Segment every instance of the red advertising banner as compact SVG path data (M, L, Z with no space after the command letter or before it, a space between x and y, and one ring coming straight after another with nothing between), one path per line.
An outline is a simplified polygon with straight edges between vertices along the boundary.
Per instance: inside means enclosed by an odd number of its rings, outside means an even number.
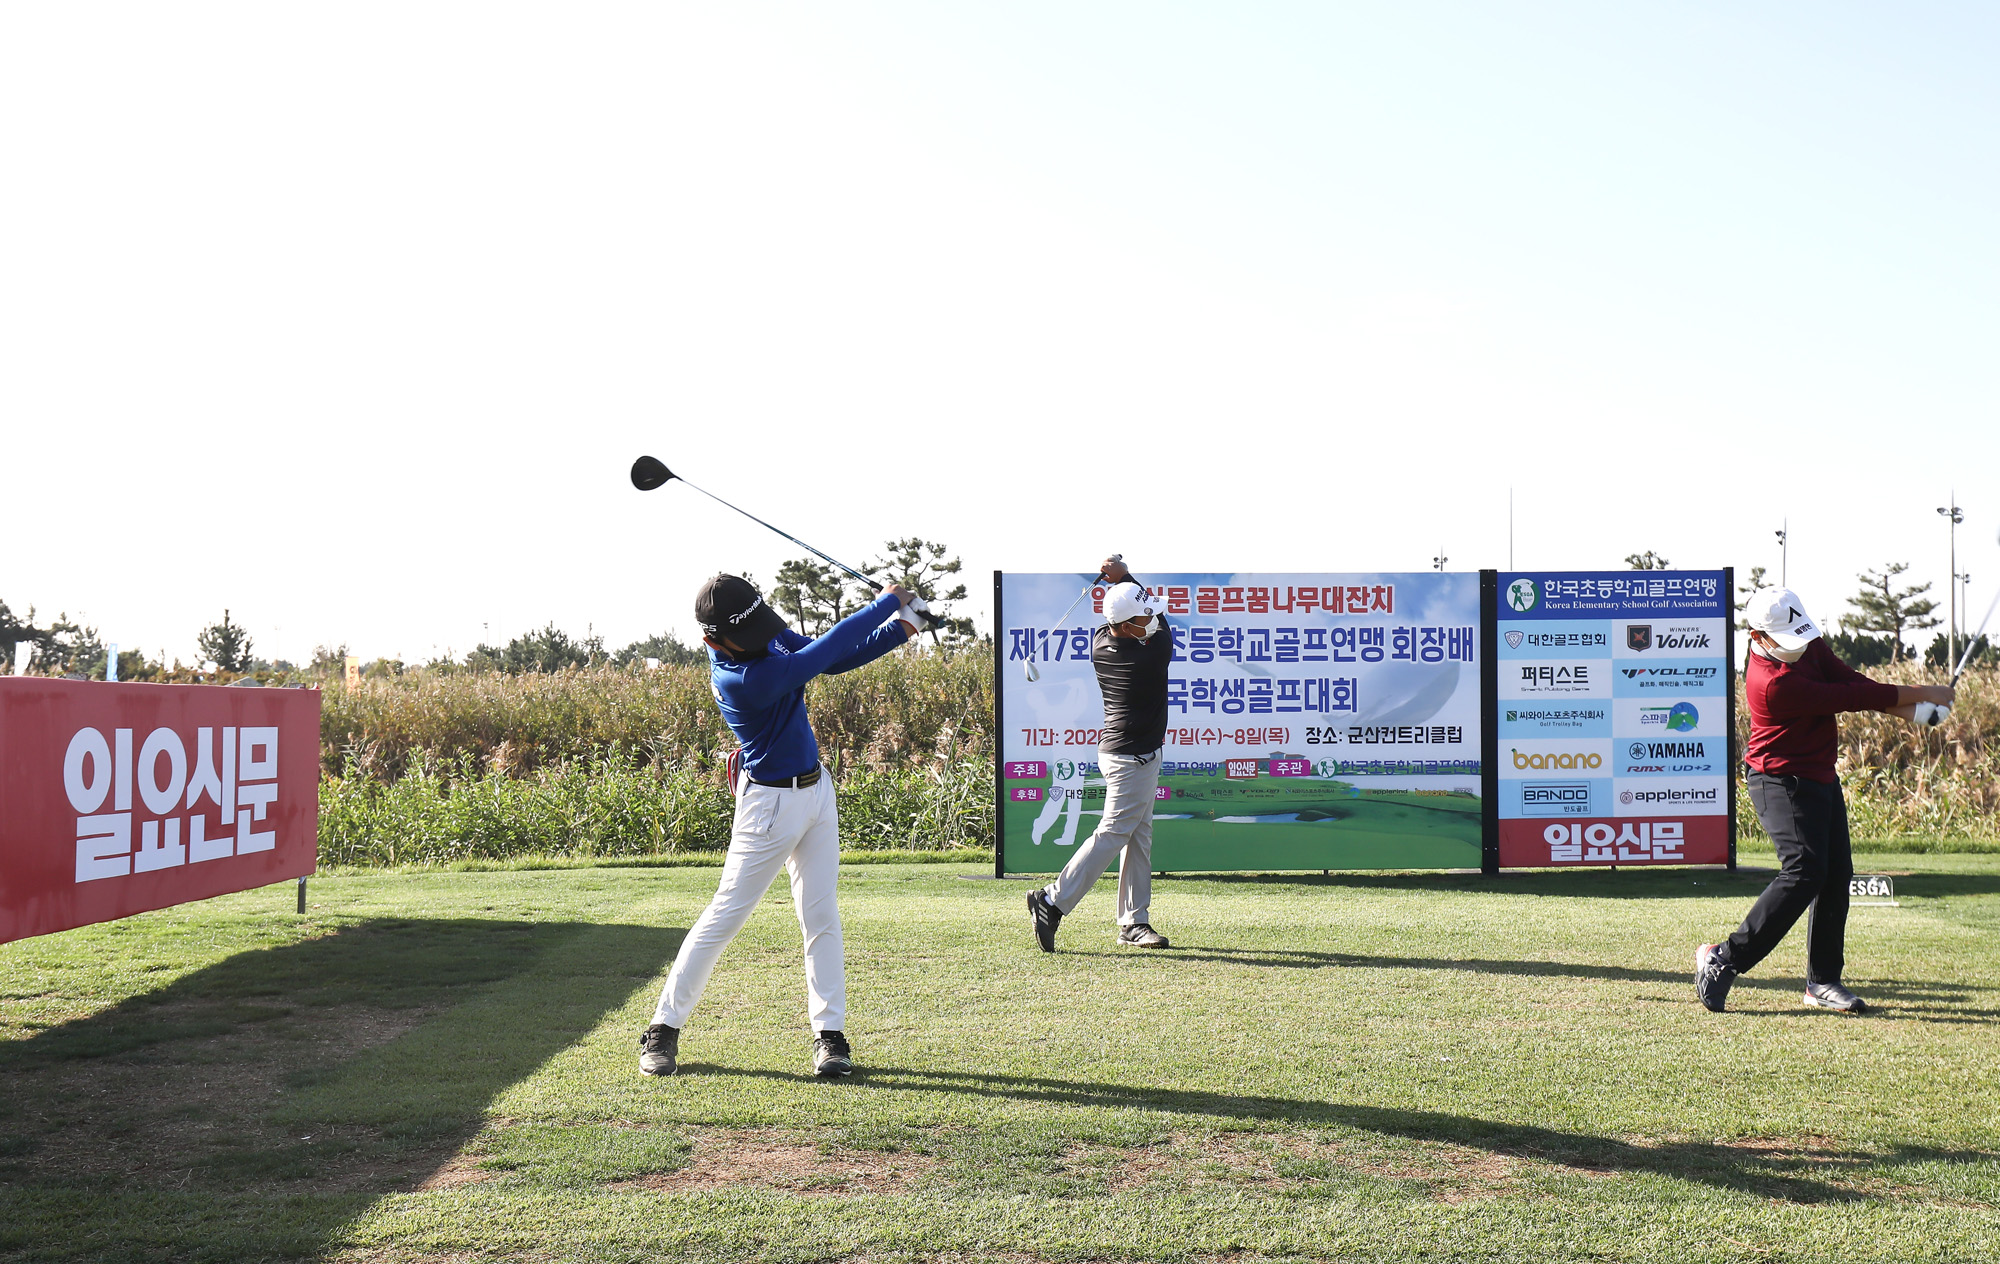
M1564 821L1515 819L1499 821L1499 863L1501 868L1532 868L1578 865L1697 865L1729 863L1729 822L1725 816L1692 815L1682 818L1590 818Z
M315 690L101 683L26 677L0 679L0 943L53 932L309 875L317 858L320 696Z

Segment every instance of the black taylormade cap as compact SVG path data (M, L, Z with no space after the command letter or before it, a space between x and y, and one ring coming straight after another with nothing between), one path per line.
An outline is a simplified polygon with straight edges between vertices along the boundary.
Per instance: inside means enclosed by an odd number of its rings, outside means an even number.
M695 605L696 617L706 636L723 637L741 647L760 649L787 627L785 622L763 599L748 581L733 575L717 574L704 583L698 593Z

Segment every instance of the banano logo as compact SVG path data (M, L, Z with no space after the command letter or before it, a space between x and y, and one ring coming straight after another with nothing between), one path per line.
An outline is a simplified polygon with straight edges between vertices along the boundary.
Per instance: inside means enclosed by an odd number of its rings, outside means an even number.
M1517 747L1512 750L1513 765L1517 770L1558 771L1593 770L1600 768L1602 764L1601 756L1593 752L1566 752L1525 754Z

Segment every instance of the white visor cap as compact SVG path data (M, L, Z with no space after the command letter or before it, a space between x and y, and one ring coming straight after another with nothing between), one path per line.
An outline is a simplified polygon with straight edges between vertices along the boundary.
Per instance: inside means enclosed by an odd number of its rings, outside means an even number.
M1761 588L1751 595L1744 612L1745 623L1750 630L1766 632L1781 648L1788 650L1803 649L1810 641L1821 636L1823 632L1806 612L1802 602L1790 588Z
M1117 584L1108 590L1103 601L1103 613L1106 624L1121 623L1136 617L1151 617L1157 613L1161 604L1138 583L1129 581Z

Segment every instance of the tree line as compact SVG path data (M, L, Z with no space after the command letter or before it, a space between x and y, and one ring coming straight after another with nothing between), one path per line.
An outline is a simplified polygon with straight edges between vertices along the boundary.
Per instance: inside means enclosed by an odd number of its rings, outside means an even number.
M481 642L461 659L452 654L413 664L396 657L379 657L361 666L362 674L372 678L399 675L413 667L435 672L490 671L519 674L608 665L620 667L707 662L705 647L685 644L669 630L613 650L592 631L578 638L550 623L496 646ZM193 666L149 659L138 649L119 651L117 679L129 681L184 681L204 678L202 663L211 663L215 673L333 678L344 674L347 645L318 645L304 666L257 657L251 635L225 609L220 620L201 629L196 639L199 658ZM22 617L0 600L0 675L14 671L19 646L31 646L22 670L39 675L105 680L109 651L97 631L62 614L42 625L33 606ZM966 599L967 586L954 581L964 565L943 543L914 537L889 541L867 569L884 582L896 582L925 598L945 622L930 635L933 644L956 646L976 639L972 619L951 614L954 604ZM783 563L765 599L807 636L817 636L873 599L874 592L835 568L809 557Z

